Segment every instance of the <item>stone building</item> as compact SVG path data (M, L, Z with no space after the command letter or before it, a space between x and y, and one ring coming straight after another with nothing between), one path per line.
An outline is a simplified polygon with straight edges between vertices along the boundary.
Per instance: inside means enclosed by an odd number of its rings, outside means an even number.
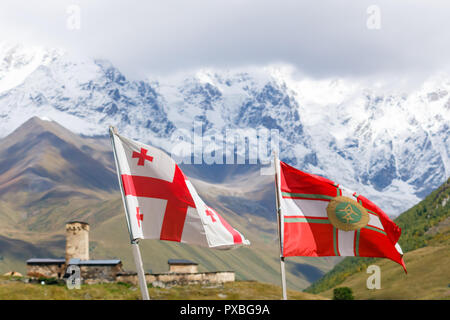
M76 258L72 258L69 262L69 265L75 265L80 267L81 277L85 284L92 284L106 282L115 282L116 280L117 274L123 272L122 267L121 261L117 259L107 260L81 260Z
M169 273L198 273L198 264L189 260L181 259L169 259L168 261L169 269Z
M40 277L62 279L69 276L66 271L69 265L79 266L82 283L91 284L105 282L123 282L138 285L138 278L136 272L125 272L122 268L121 260L117 259L103 260L91 260L89 254L89 224L79 221L71 221L66 224L66 235L65 258L34 258L27 260L27 275L33 278L42 278ZM235 273L231 271L198 272L198 264L189 260L179 259L170 259L168 262L169 268L168 272L151 274L147 273L145 276L148 284L160 285L193 284L199 283L204 284L218 284L235 281Z
M198 272L198 264L189 260L173 259L168 259L169 271L165 273L145 273L146 282L155 286L175 285L198 284L222 284L228 282L235 282L235 271ZM138 285L138 277L136 272L123 272L117 274L116 281Z
M38 278L42 277L49 278L56 278L60 279L64 276L66 268L66 260L63 258L59 258L55 259L51 258L33 258L26 261L27 265L27 275L34 278Z
M114 282L117 273L122 272L122 264L119 259L107 260L89 260L89 224L79 221L71 221L66 224L66 243L65 258L34 258L27 260L27 275L33 278L39 278L41 277L63 279L66 274L67 267L70 265L76 265L80 267L81 277L84 283Z
M89 224L79 221L73 221L66 224L66 244L65 259L68 263L72 258L83 260L89 260Z

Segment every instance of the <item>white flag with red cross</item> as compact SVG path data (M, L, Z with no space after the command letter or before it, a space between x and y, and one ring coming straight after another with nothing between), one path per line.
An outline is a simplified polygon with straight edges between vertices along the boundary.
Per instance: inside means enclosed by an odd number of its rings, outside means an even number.
M218 249L226 249L251 244L239 231L230 226L225 219L214 210L206 205L197 193L194 187L171 157L164 152L158 149L126 138L114 132L112 137L116 154L118 170L123 190L125 204L128 215L128 221L132 239L156 239L180 242Z

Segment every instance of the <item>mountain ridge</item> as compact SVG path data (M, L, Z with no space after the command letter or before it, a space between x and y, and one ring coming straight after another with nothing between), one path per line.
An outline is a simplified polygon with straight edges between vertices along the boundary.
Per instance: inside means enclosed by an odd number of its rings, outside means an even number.
M131 81L108 61L75 56L61 50L12 46L3 46L0 50L0 81L19 73L19 80L0 91L0 117L4 124L0 131L0 137L8 134L23 121L23 115L37 115L55 120L76 133L91 136L105 135L107 126L113 124L126 136L164 149L170 153L178 146L180 135L187 144L187 152L207 155L213 150L223 151L223 140L228 129L242 138L256 135L263 130L277 130L280 149L280 158L299 169L325 176L367 196L390 215L397 215L416 203L450 176L450 75L437 75L410 92L387 90L378 84L371 85L346 79L333 79L317 80L297 77L291 66L277 65L229 70L204 69L175 76L157 77ZM202 147L191 144L199 137L204 138ZM247 151L240 148L237 153L244 155ZM264 154L264 160L270 159L270 154Z

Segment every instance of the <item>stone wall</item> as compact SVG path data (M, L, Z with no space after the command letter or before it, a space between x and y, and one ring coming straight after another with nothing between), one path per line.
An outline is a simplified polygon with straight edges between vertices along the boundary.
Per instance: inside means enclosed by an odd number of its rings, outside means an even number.
M113 266L80 266L81 276L83 283L88 284L104 283L108 283L115 282L117 274L123 272L121 264Z
M225 271L221 272L187 273L176 273L172 272L156 274L145 274L147 283L156 285L161 283L165 285L209 284L219 284L235 281L235 273L231 271ZM117 265L92 265L86 266L80 265L82 283L87 284L122 282L138 285L138 277L136 273L132 272L123 272L121 263ZM45 277L62 279L66 270L66 265L50 264L46 265L27 265L27 275L34 278Z
M27 275L34 278L44 277L49 278L56 278L60 279L64 276L66 267L64 263L63 265L57 264L48 264L46 265L27 265Z
M235 272L229 271L225 271L223 272L216 272L194 273L172 273L150 274L145 275L148 284L160 283L172 285L201 284L220 284L228 282L235 282ZM117 276L116 281L119 282L129 283L134 285L138 285L138 277L136 273L118 273Z
M169 273L198 273L198 266L196 265L181 265L171 264L173 265L169 265Z
M80 270L82 282L86 284L105 283L110 283L116 281L116 275L123 272L122 267L122 263L117 265L105 266L100 265L98 266L80 266ZM55 264L48 264L46 265L27 265L27 275L33 278L39 278L41 277L62 279L65 274L66 270L66 264L59 265Z

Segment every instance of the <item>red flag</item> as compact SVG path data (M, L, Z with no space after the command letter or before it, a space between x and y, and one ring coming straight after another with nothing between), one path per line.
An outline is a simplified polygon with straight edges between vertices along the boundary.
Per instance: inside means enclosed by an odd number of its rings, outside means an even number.
M378 257L388 258L402 265L406 273L406 268L402 258L403 254L398 242L401 232L400 228L379 208L366 198L330 180L316 175L303 172L279 160L278 167L279 175L278 179L281 215L281 235L282 253L283 257L294 256L345 256Z

